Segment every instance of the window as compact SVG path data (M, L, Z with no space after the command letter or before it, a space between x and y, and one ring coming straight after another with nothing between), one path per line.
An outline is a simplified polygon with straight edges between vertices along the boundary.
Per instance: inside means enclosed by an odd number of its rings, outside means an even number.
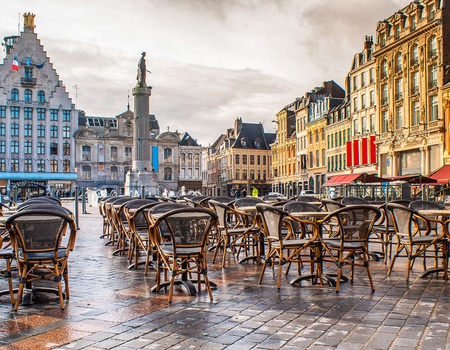
M1 158L0 161L0 170L1 172L5 172L6 170L6 160L3 158Z
M25 82L33 82L33 68L29 67L25 67L24 72L24 78Z
M63 162L63 172L65 173L69 173L71 171L70 168L70 160L64 159Z
M167 163L172 163L172 149L169 148L165 148L164 151L164 162ZM168 169L170 168L165 168Z
M50 162L50 172L58 172L58 161L55 159L51 159Z
M396 72L401 72L402 70L402 53L400 52L398 52L395 57L396 66L395 69L396 67Z
M355 113L358 109L358 98L356 97L354 97L353 102L353 110Z
M387 60L383 60L381 66L381 79L383 79L387 78L388 74L388 65Z
M6 106L0 106L0 118L6 118Z
M17 107L13 106L10 108L11 114L11 119L18 119L19 117L20 111L20 107Z
M24 119L26 119L31 120L33 117L33 108L29 107L25 107L24 110Z
M15 88L11 90L11 100L15 101L19 100L19 93L18 89L15 89Z
M19 172L19 159L11 159L11 172Z
M45 137L45 125L38 125L37 130L37 136L40 137Z
M411 30L415 30L417 25L417 20L416 15L412 15L410 19L410 24Z
M266 157L267 156L263 155L263 165L266 165Z
M429 66L429 82L428 87L429 89L436 88L437 86L437 65L436 63Z
M11 153L14 154L18 154L19 152L19 142L17 141L11 141Z
M82 166L82 179L85 180L90 180L91 178L91 167L86 165Z
M414 44L411 50L411 59L410 64L411 66L415 66L419 62L418 57L418 44Z
M82 160L85 161L90 161L91 159L91 147L86 145L84 146L82 146Z
M15 123L12 123L11 126L11 136L19 136L19 124Z
M111 152L111 161L117 161L118 148L115 146L111 146L110 150Z
M172 179L172 168L168 167L165 167L164 170L164 180L169 181L173 180Z
M362 72L361 75L361 85L363 88L366 84L366 72Z
M70 127L68 126L63 126L63 138L70 138Z
M418 101L414 101L412 104L412 125L418 125L420 121L420 105Z
M5 136L6 134L6 124L4 123L0 123L0 136Z
M319 151L317 149L316 151L316 155L315 153L316 161L316 167L319 167L320 165Z
M364 109L366 108L366 96L367 95L363 94L361 96L361 108Z
M194 157L194 162L195 166L199 166L200 159L199 154L195 154Z
M438 99L436 95L432 96L430 96L430 112L429 110L430 121L433 121L438 120Z
M395 39L399 39L401 34L401 29L400 24L396 24L394 27L394 33Z
M58 136L58 126L54 125L51 125L50 128L50 137L53 138L58 138L59 134Z
M6 141L0 141L0 153L6 153Z
M43 142L38 142L37 145L37 154L40 155L44 155L45 153L45 143Z
M38 159L37 162L37 171L40 172L45 172L45 160L43 159Z
M401 129L403 126L402 107L401 106L397 106L395 111L396 117L396 129Z
M376 131L375 116L375 114L371 114L370 117L370 131L372 132Z
M118 178L118 167L116 166L111 166L111 176L110 174L111 180L117 180Z
M250 155L250 165L254 165L255 163L255 156L254 155Z
M387 132L389 131L388 122L388 112L389 111L386 110L382 111L382 119L381 121L382 125L381 126L382 132Z
M53 121L58 121L58 112L60 112L56 109L51 109L50 112L50 120Z
M432 58L437 56L437 43L436 36L433 35L429 40L428 54L428 58Z
M370 83L373 83L374 81L374 72L373 68L370 68L369 71L369 77Z
M412 81L411 94L418 94L419 92L419 71L418 73L417 71L412 73Z
M359 134L360 132L359 119L357 118L353 120L353 125L354 133L353 135L355 136Z
M248 178L248 176L247 169L243 169L242 178L242 180L247 180Z
M43 108L37 108L37 120L45 120L45 116L46 110Z
M24 162L24 172L32 172L32 159L25 159Z
M259 155L257 155L257 165L261 165L261 156Z
M57 155L58 153L58 144L56 143L50 143L50 155Z
M246 165L247 163L247 155L242 155L242 164Z
M65 156L69 156L70 154L70 143L66 142L64 143L63 144L63 155Z
M236 174L235 177L236 180L240 180L240 173L239 169L236 169L235 174Z
M388 104L388 84L382 84L381 87L381 105L383 106Z
M132 147L126 146L125 149L125 161L127 161L131 160L132 154Z
M27 137L32 137L32 124L25 124L24 127L24 136Z
M370 107L373 107L375 104L375 91L373 90L369 92L370 103Z
M45 103L45 92L41 90L39 90L37 94L38 103Z
M71 111L69 110L63 110L63 122L70 122L71 118L71 114L70 116Z
M367 117L365 116L364 115L361 119L361 121L362 133L366 133L368 130L367 121Z
M358 86L357 85L357 76L354 76L353 79L353 91L357 90Z
M402 91L402 78L399 78L395 80L395 100L398 101L402 100L403 96Z
M26 89L24 92L24 98L25 102L31 102L32 100L32 91L30 89Z

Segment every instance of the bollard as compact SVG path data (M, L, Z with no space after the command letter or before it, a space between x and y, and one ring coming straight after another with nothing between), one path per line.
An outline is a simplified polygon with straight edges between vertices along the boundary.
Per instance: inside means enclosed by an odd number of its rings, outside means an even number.
M84 186L82 189L82 212L83 214L87 214L86 209L86 190Z
M145 185L142 185L141 188L141 199L145 199Z
M78 204L78 196L79 198L78 191L79 188L76 184L75 189L75 193L74 210L75 220L76 228L77 230L81 229L79 227L79 221Z

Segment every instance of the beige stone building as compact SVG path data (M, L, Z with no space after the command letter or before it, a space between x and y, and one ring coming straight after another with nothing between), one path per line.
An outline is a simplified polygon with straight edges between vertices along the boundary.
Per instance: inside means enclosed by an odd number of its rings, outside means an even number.
M386 176L399 176L419 174L426 175L443 165L444 147L444 121L441 88L449 79L448 59L449 51L450 7L444 6L441 0L424 0L413 2L390 17L378 23L374 55L376 72L376 82L378 94L377 102L379 161L380 166L379 175Z

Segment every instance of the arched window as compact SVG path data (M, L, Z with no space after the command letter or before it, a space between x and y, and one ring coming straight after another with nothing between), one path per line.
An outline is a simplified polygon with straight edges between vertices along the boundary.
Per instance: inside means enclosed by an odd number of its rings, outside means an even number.
M31 102L32 100L32 91L30 89L26 89L24 92L24 98L25 102Z
M15 101L19 100L19 93L18 89L15 89L15 88L11 90L11 100L15 100Z
M37 94L37 98L39 103L45 103L45 92L41 90L39 90Z

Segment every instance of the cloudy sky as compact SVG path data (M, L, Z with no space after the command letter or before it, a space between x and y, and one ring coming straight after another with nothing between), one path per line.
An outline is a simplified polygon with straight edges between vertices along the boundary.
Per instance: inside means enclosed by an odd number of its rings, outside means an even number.
M158 118L162 130L187 131L204 146L211 143L240 117L246 122L263 122L266 131L275 132L274 124L270 122L282 108L326 80L334 80L344 88L344 79L350 68L353 55L362 50L365 35L375 35L377 23L409 4L409 0L129 0L28 0L12 1L0 0L2 11L0 25L0 37L15 35L23 26L23 12L35 13L36 32L77 108L84 110L87 115L114 116L126 110L128 97L136 83L136 67L142 51L147 51L147 67L152 73L147 75L147 83L153 87L149 110ZM130 104L133 110L133 99L131 95Z

